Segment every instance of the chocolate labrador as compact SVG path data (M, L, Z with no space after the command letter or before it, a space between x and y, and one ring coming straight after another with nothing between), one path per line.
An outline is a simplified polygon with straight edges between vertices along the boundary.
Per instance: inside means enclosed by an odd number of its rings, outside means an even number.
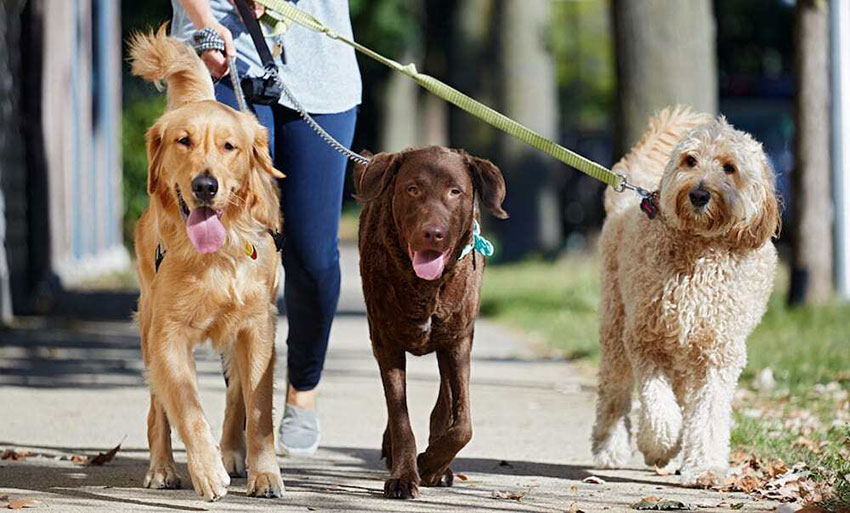
M356 198L363 203L359 232L360 268L374 355L379 365L388 411L388 421L383 440L382 453L392 474L383 487L385 496L405 499L419 497L419 486L452 486L453 474L449 467L455 456L472 438L469 396L470 356L475 320L479 310L479 293L485 259L474 251L463 251L473 240L473 229L478 217L477 206L479 201L497 218L507 218L501 207L505 194L505 182L499 169L489 161L472 157L464 151L435 147L375 155L369 164L355 170ZM405 378L405 352L418 356L436 351L441 380L438 399L430 418L430 435L427 449L417 457L415 441L408 415Z

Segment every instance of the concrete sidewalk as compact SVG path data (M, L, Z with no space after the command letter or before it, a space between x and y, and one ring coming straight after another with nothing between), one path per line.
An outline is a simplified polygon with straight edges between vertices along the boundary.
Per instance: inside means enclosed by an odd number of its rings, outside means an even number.
M721 511L741 502L746 510L771 510L776 504L752 501L742 494L725 494L680 488L673 477L661 477L634 461L634 470L596 472L591 465L589 438L593 417L594 387L592 377L567 362L539 360L523 335L485 321L479 321L475 342L472 383L474 437L452 467L468 479L456 478L453 489L423 488L421 500L402 502L384 499L381 492L387 473L379 456L386 415L377 367L372 357L357 281L356 258L348 248L344 256L344 288L341 311L332 331L331 347L320 392L320 412L324 438L318 455L309 459L280 458L287 490L283 500L264 500L245 497L245 479L235 479L225 500L212 504L200 501L192 490L158 491L140 488L147 466L145 423L149 396L142 378L137 333L131 323L81 323L50 326L34 320L21 329L0 333L0 449L30 450L35 453L22 461L0 460L0 495L40 500L35 508L56 511L252 511L256 510L335 511L569 511L572 505L583 511L621 511L645 496L659 496ZM438 383L434 356L409 357L408 391L411 414L420 451L427 441L428 416L436 398ZM224 385L217 357L202 349L198 353L199 383L208 419L218 433L224 408ZM116 459L102 467L79 466L66 459L72 454L98 454L125 439ZM182 443L174 443L184 482L189 483ZM286 323L282 320L277 340L283 358ZM584 483L585 477L600 476L605 484Z

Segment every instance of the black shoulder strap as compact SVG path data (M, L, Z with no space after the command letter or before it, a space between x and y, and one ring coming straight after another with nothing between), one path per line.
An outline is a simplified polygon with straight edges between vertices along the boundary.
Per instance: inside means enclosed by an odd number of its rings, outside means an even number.
M258 52L260 58L265 68L272 68L275 66L273 58L259 24L258 20L255 18L253 10L248 5L246 0L234 0L235 5L251 37Z

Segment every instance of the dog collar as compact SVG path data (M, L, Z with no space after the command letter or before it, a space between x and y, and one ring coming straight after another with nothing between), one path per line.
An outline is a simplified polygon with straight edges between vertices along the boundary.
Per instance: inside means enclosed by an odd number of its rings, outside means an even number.
M640 208L647 216L651 220L655 218L658 214L660 210L658 203L659 199L659 191L655 191L644 196L640 204Z
M158 244L155 249L155 257L154 261L155 267L155 272L157 274L166 254L166 250L162 249L162 244ZM245 254L253 260L257 260L258 256L256 247L251 242L246 242L243 249ZM276 232L269 232L270 234L274 238L276 246L278 246L279 234Z
M494 253L494 247L492 243L481 235L481 230L479 222L477 220L473 220L472 235L472 241L465 245L458 259L459 260L463 259L468 254L474 250L486 257L491 257Z

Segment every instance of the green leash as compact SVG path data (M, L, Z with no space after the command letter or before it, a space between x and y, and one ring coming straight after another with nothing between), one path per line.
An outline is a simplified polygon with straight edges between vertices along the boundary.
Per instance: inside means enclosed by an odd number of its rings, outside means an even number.
M414 64L403 65L333 31L311 15L301 10L286 0L254 0L259 4L308 29L324 34L330 38L340 41L384 65L409 77L430 92L504 132L509 134L560 161L614 188L618 192L628 189L635 191L646 198L650 193L627 182L624 176L615 173L601 165L586 158L558 144L431 76L418 72Z

